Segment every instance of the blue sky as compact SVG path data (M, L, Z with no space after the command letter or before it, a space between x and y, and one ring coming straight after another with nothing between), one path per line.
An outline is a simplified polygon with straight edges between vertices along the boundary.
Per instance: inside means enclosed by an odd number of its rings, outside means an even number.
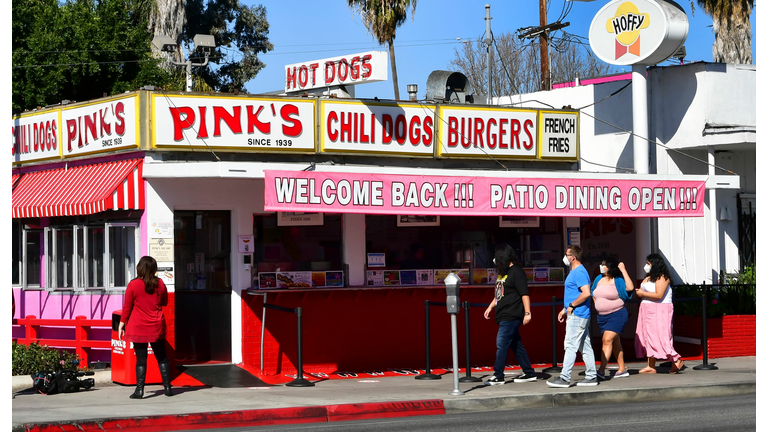
M414 19L409 18L398 30L395 42L395 49L401 99L407 99L406 85L417 84L419 88L419 97L423 97L428 76L434 70L447 70L456 50L462 49L456 38L475 40L485 32L485 4L491 4L492 30L495 35L539 24L538 0L481 1L477 0L419 0ZM358 15L354 17L345 0L268 0L258 1L242 0L247 4L261 4L266 7L270 27L269 38L276 49L259 57L268 65L245 86L250 94L283 89L284 65L373 50L387 50L370 36ZM687 61L712 61L712 45L714 41L711 18L699 7L691 17L690 0L677 0L689 15L689 33L686 43ZM571 11L562 21L571 25L563 30L586 38L593 17L609 0L598 0L591 2L573 1ZM356 86L356 97L390 99L395 97L389 71L389 81ZM550 23L557 20L566 4L565 0L550 0L547 18ZM752 13L752 33L753 59L757 59L755 31L755 8Z

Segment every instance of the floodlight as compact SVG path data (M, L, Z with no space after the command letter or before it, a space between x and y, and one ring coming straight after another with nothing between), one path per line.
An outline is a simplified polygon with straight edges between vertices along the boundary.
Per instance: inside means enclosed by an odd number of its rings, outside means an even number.
M175 40L170 37L162 35L155 35L152 40L152 45L160 51L167 52L171 52L175 51L178 46Z
M215 39L213 35L196 34L193 39L195 50L206 54L210 54L216 46Z

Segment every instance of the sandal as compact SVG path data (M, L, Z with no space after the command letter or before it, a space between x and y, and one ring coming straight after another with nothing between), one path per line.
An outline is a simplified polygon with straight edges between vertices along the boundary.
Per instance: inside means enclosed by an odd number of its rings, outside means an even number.
M673 364L670 368L669 373L671 374L675 374L679 372L683 369L684 365L684 361L680 358L677 362L673 363Z
M639 373L644 374L652 374L656 373L656 370L654 368L646 367L640 370L639 369Z

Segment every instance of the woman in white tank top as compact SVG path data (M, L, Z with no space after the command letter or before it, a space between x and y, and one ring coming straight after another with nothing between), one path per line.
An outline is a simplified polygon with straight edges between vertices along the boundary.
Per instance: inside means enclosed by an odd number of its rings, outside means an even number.
M684 367L684 363L679 354L674 350L672 336L672 322L674 309L672 301L672 290L669 271L664 259L658 254L653 253L647 256L647 263L644 269L649 274L635 292L642 301L640 305L636 329L635 348L638 357L647 357L648 366L638 372L643 373L656 373L655 365L657 359L674 362L669 373L677 373Z

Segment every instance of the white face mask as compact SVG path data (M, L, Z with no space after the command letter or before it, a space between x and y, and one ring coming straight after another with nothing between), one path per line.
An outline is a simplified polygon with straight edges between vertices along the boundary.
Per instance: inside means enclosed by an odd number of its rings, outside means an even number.
M563 260L564 265L569 266L570 264L570 262L567 255L564 255Z
M600 272L603 274L607 273L608 269L606 266L602 265L600 265Z
M650 273L651 267L649 264L646 264L643 269L646 273Z

